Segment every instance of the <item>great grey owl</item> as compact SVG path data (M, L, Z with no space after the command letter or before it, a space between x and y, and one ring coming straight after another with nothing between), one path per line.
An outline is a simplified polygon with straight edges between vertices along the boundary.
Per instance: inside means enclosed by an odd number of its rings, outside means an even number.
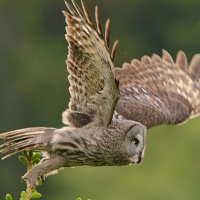
M46 175L62 167L66 167L86 165L93 166L120 166L135 163L140 163L144 154L145 146L146 129L155 126L162 124L177 124L185 122L187 119L195 117L200 114L200 88L199 84L200 66L200 54L195 54L188 68L186 55L181 51L177 53L176 63L164 49L162 58L154 54L152 57L144 56L139 60L133 59L131 63L124 63L122 68L115 68L113 62L118 41L115 42L111 52L109 45L110 20L107 20L105 27L105 33L103 33L98 12L98 6L95 10L95 24L82 0L82 9L72 0L73 8L66 2L69 12L63 11L67 24L66 31L66 39L69 44L68 51L68 57L66 62L69 75L70 86L69 91L71 96L68 109L63 112L62 117L62 121L66 126L60 129L43 127L27 128L21 129L0 134L0 138L5 139L11 139L0 146L0 153L9 153L1 159L4 159L22 150L37 150L45 152L43 160L22 177L33 188L36 184L38 178Z

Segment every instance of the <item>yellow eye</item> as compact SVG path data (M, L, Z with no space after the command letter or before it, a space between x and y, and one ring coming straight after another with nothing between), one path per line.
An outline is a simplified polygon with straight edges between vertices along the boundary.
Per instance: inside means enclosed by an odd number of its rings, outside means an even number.
M136 140L135 139L130 142L135 145L136 144Z
M130 142L134 145L138 145L139 144L139 140L136 138L135 138Z

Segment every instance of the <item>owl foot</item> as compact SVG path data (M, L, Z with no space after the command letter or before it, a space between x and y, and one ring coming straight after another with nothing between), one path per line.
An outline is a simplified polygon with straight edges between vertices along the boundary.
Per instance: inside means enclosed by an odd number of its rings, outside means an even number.
M45 178L44 176L39 177L39 179L34 178L28 175L28 173L27 173L21 178L32 188L34 188L38 186L42 183L44 182Z
M26 173L22 178L28 185L29 186L33 189L34 188L39 185L39 183L37 177L31 176L31 174L30 173Z

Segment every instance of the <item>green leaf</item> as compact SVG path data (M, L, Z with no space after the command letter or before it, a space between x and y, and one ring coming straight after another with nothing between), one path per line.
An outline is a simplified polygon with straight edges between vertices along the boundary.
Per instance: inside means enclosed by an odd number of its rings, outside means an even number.
M21 197L25 198L26 194L26 192L24 191L21 192Z
M40 198L42 195L36 191L37 192L34 192L31 194L31 198Z
M37 158L41 157L41 153L40 152L36 152L38 153L35 153L33 157L34 159Z
M38 192L36 190L36 189L32 189L32 193Z
M23 156L19 156L18 158L23 164L27 165L27 161Z
M36 180L38 181L38 186L42 185L43 181L40 179Z
M27 151L25 150L21 152L23 153L22 154L26 157L27 157Z
M40 159L38 158L34 158L33 160L33 164L38 164L40 161Z
M77 198L76 200L83 200L81 198Z
M8 200L12 200L12 198L10 194L6 194L6 198L4 199Z
M29 155L30 161L32 159L33 155L33 151L31 150L29 151Z

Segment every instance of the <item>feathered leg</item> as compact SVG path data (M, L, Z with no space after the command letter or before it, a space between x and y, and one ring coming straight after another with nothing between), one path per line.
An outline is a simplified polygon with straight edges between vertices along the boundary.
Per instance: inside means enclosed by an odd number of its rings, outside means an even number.
M28 184L31 188L35 188L37 186L37 182L38 178L42 176L46 176L51 173L52 175L52 171L54 173L56 173L62 166L63 168L66 162L66 159L64 157L57 155L53 155L47 159L46 158L40 162L40 163L36 165L22 177Z

